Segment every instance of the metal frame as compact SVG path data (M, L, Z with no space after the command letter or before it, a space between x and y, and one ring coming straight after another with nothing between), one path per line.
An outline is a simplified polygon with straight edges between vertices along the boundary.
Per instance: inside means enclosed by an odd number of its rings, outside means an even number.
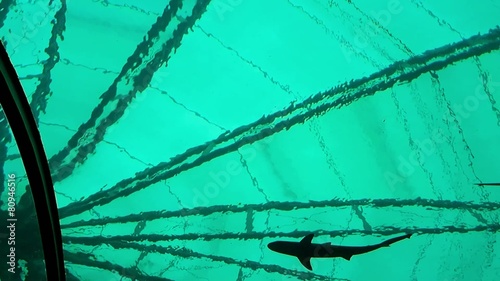
M37 126L27 99L14 68L3 45L0 43L0 101L18 146L28 178L36 210L43 248L45 261L47 280L54 281L65 281L65 273L62 246L62 238L57 206L54 190L48 163Z

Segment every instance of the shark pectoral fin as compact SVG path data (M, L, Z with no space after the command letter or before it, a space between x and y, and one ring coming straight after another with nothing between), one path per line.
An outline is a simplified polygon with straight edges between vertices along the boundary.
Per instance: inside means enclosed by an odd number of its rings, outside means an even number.
M298 257L299 261L301 262L303 266L307 268L307 269L312 271L312 267L310 262L310 258L312 257Z

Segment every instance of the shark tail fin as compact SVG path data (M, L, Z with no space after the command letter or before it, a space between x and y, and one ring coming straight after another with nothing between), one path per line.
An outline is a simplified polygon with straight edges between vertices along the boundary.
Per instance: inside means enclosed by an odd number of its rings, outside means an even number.
M484 186L482 187L487 186L500 186L500 183L476 183L475 185L480 186Z
M307 269L312 271L312 267L310 261L311 257L298 257L299 260L303 266L307 268Z

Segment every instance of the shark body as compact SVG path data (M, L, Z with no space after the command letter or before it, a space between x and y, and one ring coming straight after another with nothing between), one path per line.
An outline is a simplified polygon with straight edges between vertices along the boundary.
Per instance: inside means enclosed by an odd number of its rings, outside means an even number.
M340 257L350 261L352 256L366 253L378 249L382 247L386 247L398 241L411 237L411 234L408 234L390 239L376 245L362 246L344 246L332 245L329 243L320 244L312 243L312 240L315 234L310 234L306 236L299 242L278 241L269 243L268 248L273 251L283 254L297 257L304 267L312 271L312 267L310 263L310 258L333 258Z

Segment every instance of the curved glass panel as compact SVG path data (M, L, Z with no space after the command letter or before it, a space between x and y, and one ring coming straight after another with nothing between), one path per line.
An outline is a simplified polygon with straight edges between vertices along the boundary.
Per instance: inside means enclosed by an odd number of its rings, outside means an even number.
M310 280L496 280L500 266L497 249L500 186L476 183L499 183L500 125L500 38L498 1L465 1L444 2L412 0L366 1L287 1L185 0L155 1L87 1L83 0L5 1L0 10L0 33L28 96L48 155L59 207L69 280ZM350 257L347 248L321 247L335 258L307 260L318 252L306 252L307 239L301 244L268 244L275 241L298 242L313 232L313 242L345 246L374 245L409 232L414 235L385 248Z
M4 264L0 275L2 280L46 280L44 258L38 221L29 184L19 151L1 106L0 107L0 166L3 170L0 174L2 184L0 184L0 220L2 224L0 235L0 240Z

